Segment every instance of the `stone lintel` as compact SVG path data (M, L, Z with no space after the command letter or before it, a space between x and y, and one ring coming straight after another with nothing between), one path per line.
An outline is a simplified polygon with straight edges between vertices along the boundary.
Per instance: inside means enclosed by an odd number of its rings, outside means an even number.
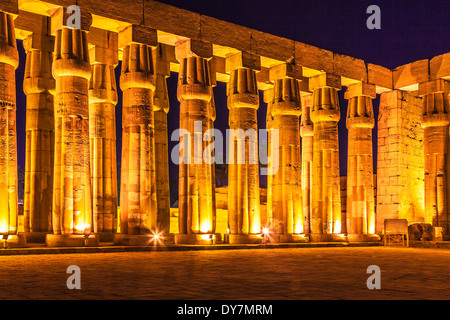
M2 0L0 3L0 10L9 14L18 15L19 13L19 1L17 0Z
M445 80L441 79L436 79L438 80L434 80L426 82L420 83L419 86L418 95L421 96L429 94L434 93L442 92L450 94L450 81Z
M393 89L393 72L389 69L375 64L367 63L368 77L368 83L376 85L376 89L379 94Z
M299 80L303 80L302 68L301 66L290 63L284 63L271 67L269 73L269 77L270 81L273 81L278 79L287 78L291 78Z
M341 89L341 77L333 74L328 73L324 73L319 75L309 78L309 90L312 91L318 88L326 87L330 87L335 88L339 90Z
M372 98L373 99L377 98L376 97L376 86L372 84L370 84L363 82L358 82L360 83L353 84L348 86L346 91L345 94L345 99L349 99L356 96L367 96Z
M179 62L182 59L189 57L199 57L203 58L208 59L212 58L213 54L213 44L197 40L188 39L186 40L182 40L178 41L175 45L175 52L176 58Z
M363 60L355 58L345 55L334 53L333 59L334 63L334 74L350 79L355 80L367 82L368 78L367 69L365 62Z
M118 38L118 47L121 49L128 45L132 44L132 43L148 45L152 47L156 47L158 43L157 31L154 29L138 25L130 25L120 32Z
M450 80L450 53L446 53L435 57L430 60L430 78L433 80L441 78L443 79Z
M26 38L32 34L43 34L45 35L50 34L51 30L50 29L50 17L41 15L30 12L20 10L19 14L15 20L16 38L22 40Z
M418 84L429 80L429 59L416 61L402 66L400 66L393 70L393 79L394 89L400 89L406 91L414 91L418 89Z
M257 71L261 71L261 60L260 56L245 52L242 51L235 54L231 54L226 56L225 61L225 71L228 73L234 70L241 68L245 68L252 69Z
M56 31L67 25L68 18L73 14L71 13L67 13L67 7L60 7L53 12L51 16L51 35L55 35ZM92 23L92 16L89 12L85 10L81 10L81 30L85 31L89 31L90 27Z

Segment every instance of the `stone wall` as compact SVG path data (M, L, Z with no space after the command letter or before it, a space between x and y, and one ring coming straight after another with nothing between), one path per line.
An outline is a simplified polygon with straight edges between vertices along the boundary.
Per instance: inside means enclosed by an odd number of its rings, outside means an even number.
M421 119L422 99L409 93L395 90L381 94L379 111L378 126L377 194L377 215L376 232L380 233L383 229L385 219L407 219L409 223L424 222L424 159L423 146L424 132L421 126Z

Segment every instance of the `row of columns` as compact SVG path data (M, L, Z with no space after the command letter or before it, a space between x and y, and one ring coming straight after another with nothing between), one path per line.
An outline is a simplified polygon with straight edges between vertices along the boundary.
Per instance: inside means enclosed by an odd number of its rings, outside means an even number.
M85 29L73 29L61 25L52 36L44 32L32 34L24 43L27 54L24 88L27 98L27 153L24 215L26 233L53 233L59 235L81 235L96 233L112 236L119 227L121 234L136 235L169 232L169 207L167 115L169 107L166 80L170 70L164 47L157 45L156 33L143 35L139 26L130 26L119 35L94 28L90 37ZM309 234L318 236L340 234L363 235L375 233L375 213L373 179L372 130L374 126L372 99L376 97L375 86L362 82L348 86L346 97L349 101L346 122L349 133L347 211L345 216L341 213L338 134L337 123L341 119L337 92L341 89L341 77L325 73L309 78L309 89L313 98L304 98L299 86L302 78L288 71L289 64L282 64L283 71L275 70L271 78L274 84L268 103L267 126L269 133L279 132L279 145L270 147L270 152L280 154L276 172L268 180L268 215L271 232L278 234ZM181 40L176 45L176 58L179 62L178 98L180 102L180 128L194 137L181 136L180 143L188 138L188 147L180 153L179 180L179 232L184 235L214 234L216 219L214 165L198 158L211 142L203 137L214 128L215 112L213 93L214 80L210 68L212 45L193 40ZM18 64L12 15L1 12L2 33L0 51L0 145L4 151L0 155L0 233L17 232L17 164L15 124L15 82L14 71ZM448 229L447 198L450 189L446 178L449 131L448 104L449 84L444 79L418 85L424 101L423 126L425 130L425 183L426 221ZM262 231L259 184L258 135L231 138L234 161L229 166L229 231L231 235L256 235ZM226 56L226 68L230 75L227 91L230 129L257 130L258 90L256 74L260 69L260 58L244 52ZM118 222L115 120L115 106L118 100L114 69L118 62L119 46L123 52L120 86L123 92L122 147L120 198L121 214Z

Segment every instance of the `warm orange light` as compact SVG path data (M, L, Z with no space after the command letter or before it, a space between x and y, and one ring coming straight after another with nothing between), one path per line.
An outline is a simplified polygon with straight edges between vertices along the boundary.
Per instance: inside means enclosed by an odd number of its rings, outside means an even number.
M267 228L263 228L262 231L264 235L269 235L269 229Z

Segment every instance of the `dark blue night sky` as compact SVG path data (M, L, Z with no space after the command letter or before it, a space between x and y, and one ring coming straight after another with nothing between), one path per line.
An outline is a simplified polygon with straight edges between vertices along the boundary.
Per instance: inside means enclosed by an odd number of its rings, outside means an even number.
M443 53L450 52L450 0L409 1L401 0L380 1L320 0L308 1L296 0L269 0L261 1L239 0L173 0L162 2L251 28L309 44L338 53L349 55L373 63L392 68L421 59L428 59ZM16 72L17 82L17 118L19 167L25 168L25 111L26 99L22 87L25 57L21 43L19 45L20 65ZM341 103L341 119L339 126L341 176L347 174L347 130L345 126L346 102L343 98L343 89L340 93ZM228 110L226 105L225 84L221 83L215 89L215 94L217 113L216 127L221 130L228 128ZM169 114L169 134L178 127L179 115L179 104L176 98L176 73L168 81L171 108ZM381 30L368 30L365 22L369 16L365 11L369 5L378 5L381 9ZM117 115L118 160L120 160L121 114L121 102L116 107ZM260 127L265 128L266 105L262 102L257 116ZM170 170L171 180L177 179L178 173L176 165L171 165ZM376 164L376 126L374 132L374 160ZM379 99L375 99L374 104L375 117L377 117ZM117 80L120 74L120 64L116 70ZM170 143L170 151L176 143Z

